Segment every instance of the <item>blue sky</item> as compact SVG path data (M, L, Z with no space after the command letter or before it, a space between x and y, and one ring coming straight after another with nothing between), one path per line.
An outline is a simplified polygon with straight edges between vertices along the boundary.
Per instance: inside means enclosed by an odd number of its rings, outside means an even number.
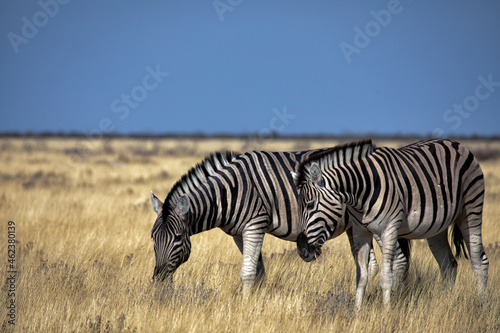
M413 134L441 136L460 135L500 135L500 1L485 1L278 1L218 0L200 1L116 1L41 0L37 1L1 1L0 9L0 132L12 131L23 132L60 131L98 135L102 133L191 133L266 134L273 131L279 134Z

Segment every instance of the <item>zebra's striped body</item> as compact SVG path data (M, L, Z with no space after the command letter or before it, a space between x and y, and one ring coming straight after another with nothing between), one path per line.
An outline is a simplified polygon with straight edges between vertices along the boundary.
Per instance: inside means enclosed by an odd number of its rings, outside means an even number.
M225 152L212 154L191 170L174 185L163 204L152 194L153 206L158 215L152 230L152 236L154 240L156 261L154 276L162 280L173 273L177 267L188 259L191 245L189 236L217 227L233 237L244 258L240 273L244 294L248 291L256 279L264 275L264 266L262 261L261 250L264 234L269 233L284 240L295 241L300 233L304 231L304 226L299 224L297 193L290 171L296 171L300 162L320 150L312 150L300 152L271 152L257 151L241 154ZM343 233L351 225L340 225L337 233ZM372 250L372 265L377 266Z
M484 185L483 174L477 161L469 151L457 142L446 140L430 140L418 142L399 149L377 148L369 140L331 149L305 161L300 165L296 183L300 190L302 216L305 220L307 243L299 243L299 253L306 260L317 251L317 246L322 246L316 240L322 232L328 234L328 230L318 226L318 215L337 216L342 203L348 204L347 212L353 223L353 231L357 252L357 281L356 306L360 307L367 281L367 242L374 235L380 239L383 255L380 274L380 283L383 291L384 303L388 304L394 279L392 269L396 239L400 237L411 239L427 239L431 250L437 261L444 276L455 280L457 265L448 243L448 227L454 226L454 241L459 255L462 240L466 243L480 294L486 289L488 261L482 244L481 231Z

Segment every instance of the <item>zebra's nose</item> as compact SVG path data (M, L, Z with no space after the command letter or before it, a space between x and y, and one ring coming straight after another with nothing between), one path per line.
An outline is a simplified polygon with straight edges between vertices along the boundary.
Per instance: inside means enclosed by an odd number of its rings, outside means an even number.
M154 271L153 277L153 281L160 281L164 279L164 271L165 265L161 265L163 266L155 266Z
M297 248L299 256L304 260L309 257L310 254L308 240L307 242L307 237L304 233L300 233L297 239Z
M297 241L298 246L303 249L306 249L308 246L307 237L304 233L300 233L298 236Z

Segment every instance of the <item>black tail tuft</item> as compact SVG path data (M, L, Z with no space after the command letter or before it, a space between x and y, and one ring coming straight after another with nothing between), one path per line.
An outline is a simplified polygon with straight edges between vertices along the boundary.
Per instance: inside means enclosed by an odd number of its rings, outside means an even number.
M460 258L463 252L465 259L469 259L466 246L464 240L462 233L460 229L456 223L454 223L453 226L451 233L451 237L453 241L455 248L455 254L456 258Z

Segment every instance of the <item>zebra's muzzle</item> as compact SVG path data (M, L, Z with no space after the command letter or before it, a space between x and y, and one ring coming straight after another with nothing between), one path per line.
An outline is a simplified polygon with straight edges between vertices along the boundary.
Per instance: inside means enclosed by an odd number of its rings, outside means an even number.
M297 250L299 255L304 261L309 262L310 262L316 259L321 253L321 247L316 245L313 245L315 246L309 244L307 236L303 233L300 233L297 239Z
M164 266L156 267L155 266L154 273L152 279L153 282L162 282L166 280L171 282L173 274L172 272L168 272L167 267L167 265L162 265Z

